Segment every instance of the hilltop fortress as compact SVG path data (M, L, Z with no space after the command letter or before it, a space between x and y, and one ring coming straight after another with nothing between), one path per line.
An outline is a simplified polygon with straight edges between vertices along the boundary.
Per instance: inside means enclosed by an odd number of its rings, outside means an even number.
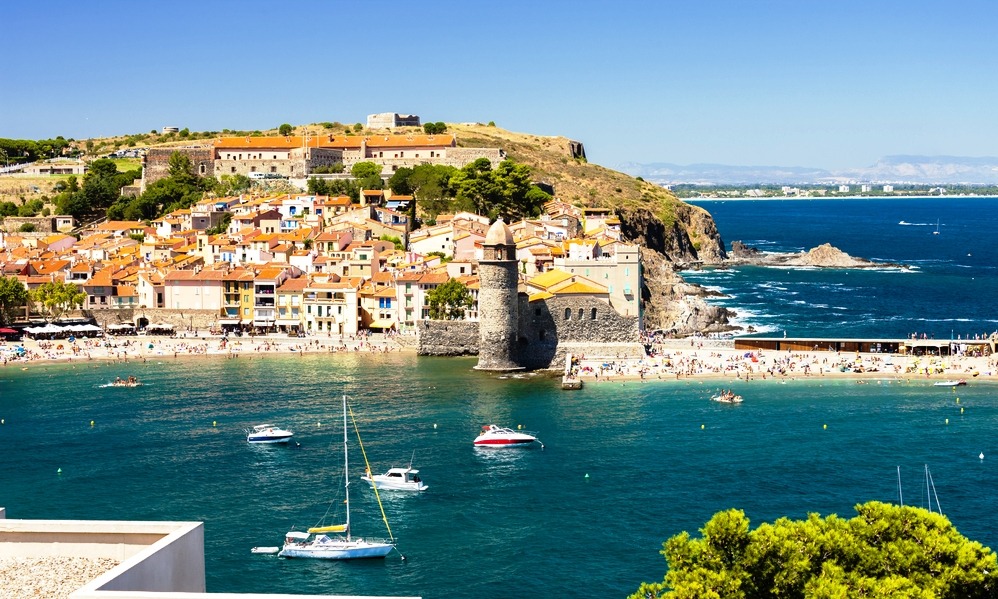
M387 134L345 135L323 134L279 137L220 137L204 144L171 148L150 148L143 156L142 192L154 182L167 176L169 159L174 152L179 152L190 159L196 173L201 176L245 175L252 176L256 173L291 179L305 180L318 168L341 164L347 172L357 162L371 162L382 166L384 175L389 176L399 168L428 164L462 167L480 158L487 158L495 168L506 157L500 148L463 148L457 146L455 135L397 134Z

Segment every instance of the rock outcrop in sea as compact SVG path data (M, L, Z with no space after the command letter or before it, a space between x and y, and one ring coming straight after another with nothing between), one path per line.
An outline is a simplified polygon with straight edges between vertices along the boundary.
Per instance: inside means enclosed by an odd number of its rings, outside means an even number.
M862 258L853 257L828 243L823 244L806 251L793 253L771 252L763 252L735 240L732 244L732 250L724 264L731 265L744 265L803 267L834 268L897 268L908 269L907 265L898 263L880 262Z

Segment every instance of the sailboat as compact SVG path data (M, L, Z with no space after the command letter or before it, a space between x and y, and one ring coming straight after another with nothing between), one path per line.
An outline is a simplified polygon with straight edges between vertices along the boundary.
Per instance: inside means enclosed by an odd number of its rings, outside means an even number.
M376 488L375 491L390 540L372 540L352 537L350 527L348 439L347 430L347 399L344 394L343 399L344 451L345 523L310 528L305 532L293 530L285 534L285 543L277 556L291 558L338 559L383 558L396 548L394 540Z
M941 515L943 515L931 474L927 465L924 465L925 487L925 492L928 502L928 511L933 512L932 502L934 497L936 507L935 512ZM902 507L904 506L901 485L900 467L898 465L897 470L898 486L899 502Z
M940 234L939 229L939 219L937 219L937 224L936 229L933 233L934 235L938 235Z

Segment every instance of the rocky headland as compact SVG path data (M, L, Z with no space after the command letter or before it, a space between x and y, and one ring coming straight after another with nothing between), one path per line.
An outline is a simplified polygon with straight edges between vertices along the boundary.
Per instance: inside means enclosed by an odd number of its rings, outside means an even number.
M879 262L863 258L853 257L828 243L812 248L806 251L786 253L778 252L764 252L744 244L740 241L733 241L732 249L724 263L726 265L748 265L831 268L899 268L908 269L907 265L897 263Z

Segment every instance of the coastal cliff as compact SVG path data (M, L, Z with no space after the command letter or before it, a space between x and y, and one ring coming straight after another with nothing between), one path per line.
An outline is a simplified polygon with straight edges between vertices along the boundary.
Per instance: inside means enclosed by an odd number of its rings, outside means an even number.
M511 132L492 125L448 125L457 135L459 145L474 147L501 147L511 159L529 166L536 180L553 188L555 197L580 207L611 209L619 219L623 240L641 245L645 282L642 294L644 325L647 330L663 329L679 335L731 329L727 324L730 315L725 309L707 305L702 299L710 293L702 288L686 283L677 271L694 266L723 264L727 257L723 240L711 215L701 207L685 203L664 188L620 172L587 162L581 143L562 137L551 137Z

